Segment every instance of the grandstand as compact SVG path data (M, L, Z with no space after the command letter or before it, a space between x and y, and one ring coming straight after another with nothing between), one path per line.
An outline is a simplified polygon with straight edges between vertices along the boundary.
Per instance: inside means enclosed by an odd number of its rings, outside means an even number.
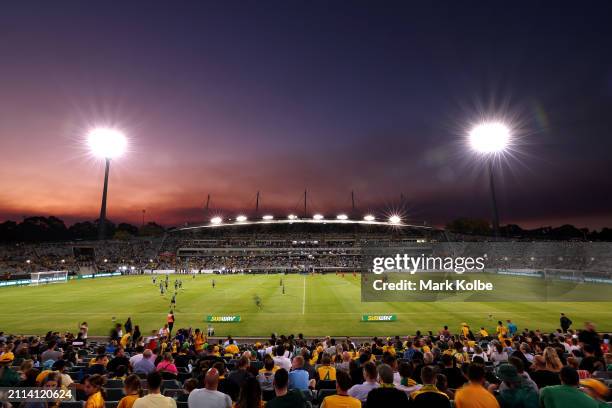
M593 325L575 335L557 332L561 310L574 320L576 329L589 320L604 332L612 330L609 296L612 247L606 243L562 242L451 242L444 230L395 223L342 220L277 221L268 219L263 222L227 222L177 228L160 237L122 241L90 241L6 245L1 248L2 281L0 309L20 312L4 314L0 331L14 335L0 334L0 369L21 373L21 380L0 385L44 385L43 371L61 370L65 384L72 382L73 402L63 401L59 407L80 406L92 397L91 388L99 387L107 407L116 407L125 396L123 375L133 373L143 395L156 393L156 381L161 381L161 394L173 399L178 406L187 407L192 384L204 384L227 395L228 400L237 401L248 377L258 384L260 397L266 401L283 397L269 382L282 367L298 372L303 360L309 381L305 388L290 390L295 406L319 407L327 396L347 392L368 405L368 394L358 392L369 360L381 379L388 366L397 390L413 399L425 381L418 373L426 366L447 377L446 396L452 402L474 366L483 367L487 383L500 387L497 368L521 360L541 390L558 374L538 361L555 352L562 364L609 387L610 380L604 358L608 346L600 335L592 336ZM486 274L499 283L504 295L425 302L386 301L362 302L363 277L370 273L365 260L372 254L398 253L444 257L486 257ZM584 301L574 302L568 290L552 303L538 293L549 290L548 282L570 281ZM151 366L163 379L142 371L143 348L152 350ZM585 344L595 338L601 346L602 355L588 363L592 347ZM173 310L173 332L168 331L167 309ZM512 333L499 337L499 322ZM274 369L265 375L270 353ZM533 293L532 301L512 301ZM326 379L332 367L336 381ZM167 290L159 292L167 279ZM55 343L63 350L55 354Z

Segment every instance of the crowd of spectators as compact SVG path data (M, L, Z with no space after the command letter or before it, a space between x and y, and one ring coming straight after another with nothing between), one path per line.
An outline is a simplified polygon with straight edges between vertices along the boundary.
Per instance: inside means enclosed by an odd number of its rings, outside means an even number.
M419 333L404 337L375 338L360 342L351 338L306 339L301 335L277 336L258 342L241 343L231 337L214 340L198 329L184 328L174 331L167 324L156 333L145 337L131 320L114 327L108 340L95 342L89 339L87 325L83 323L77 335L48 332L43 338L0 335L0 387L33 386L74 390L77 402L22 403L22 407L38 407L83 405L87 408L120 407L271 407L379 407L536 408L605 407L610 393L612 362L608 334L600 335L590 322L582 330L572 331L570 318L561 315L561 329L548 334L526 329L520 332L513 321L499 322L493 334L482 328L475 330L463 322L454 334L446 325L437 333Z

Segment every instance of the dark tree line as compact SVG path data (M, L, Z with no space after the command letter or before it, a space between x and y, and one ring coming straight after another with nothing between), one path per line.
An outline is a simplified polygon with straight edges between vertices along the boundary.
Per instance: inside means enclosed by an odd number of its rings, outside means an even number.
M612 228L604 228L599 231L580 228L567 224L557 227L542 227L534 229L524 229L515 224L509 224L504 226L500 226L499 232L501 236L507 238L543 240L576 240L599 241L612 241ZM459 218L447 224L447 230L457 233L474 235L491 236L493 232L489 222L481 219Z
M54 216L46 217L36 216L25 218L22 222L6 221L0 224L0 242L45 242L75 240L89 240L97 238L99 220L79 222L67 227L64 221ZM120 223L117 225L107 219L106 224L106 239L128 239L137 236L155 236L162 235L165 231L163 227L153 222L151 222L139 228L139 227L126 223Z

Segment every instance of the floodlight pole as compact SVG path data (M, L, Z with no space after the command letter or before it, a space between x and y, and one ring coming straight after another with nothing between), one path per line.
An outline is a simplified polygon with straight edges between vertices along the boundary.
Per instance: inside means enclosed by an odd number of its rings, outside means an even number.
M494 180L493 161L492 159L489 159L489 167L490 189L491 197L492 201L493 213L493 228L494 236L496 239L499 235L499 217L496 197L495 190Z
M98 231L98 240L105 240L106 224L106 205L107 199L108 179L109 175L110 159L106 157L105 162L105 171L103 191L101 207L99 220Z

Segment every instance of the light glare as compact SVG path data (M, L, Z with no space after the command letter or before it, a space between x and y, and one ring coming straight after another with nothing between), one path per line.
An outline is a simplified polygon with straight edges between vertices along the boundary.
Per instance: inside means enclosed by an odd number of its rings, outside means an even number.
M89 131L87 138L87 143L92 154L97 157L108 159L116 158L122 155L125 151L127 147L127 140L124 134L117 130L109 128L97 128Z
M274 217L271 215L265 215L261 218L264 220L273 220Z
M401 223L401 218L397 215L393 215L389 217L389 223L393 224L397 224Z
M371 221L375 221L375 217L373 215L369 214L367 215L365 215L363 219L366 221L371 222Z
M349 217L345 214L339 214L338 216L337 214L337 219L340 220L347 220L348 218Z
M222 218L217 216L218 217L214 217L210 220L211 224L217 225L222 223Z
M324 216L320 214L315 214L313 217L314 220L320 220L324 219Z
M502 123L498 122L492 122L488 123L483 123L476 126L469 132L469 141L472 148L478 152L485 154L496 153L503 152L507 147L510 141L510 131L508 127Z
M236 221L239 222L243 222L247 221L247 217L244 215L239 215L236 217Z

